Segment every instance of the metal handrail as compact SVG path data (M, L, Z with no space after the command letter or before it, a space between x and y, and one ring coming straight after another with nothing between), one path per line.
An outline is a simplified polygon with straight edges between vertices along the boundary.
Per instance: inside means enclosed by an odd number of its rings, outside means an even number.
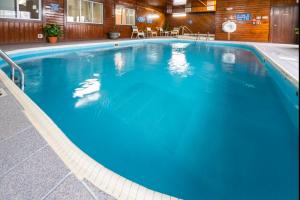
M24 73L22 68L17 65L5 52L0 49L0 57L5 61L11 66L12 74L11 73L11 78L15 84L15 69L17 69L18 70L21 77L21 86L20 86L22 90L23 91L24 91L25 79Z
M194 33L186 26L181 26L182 30L182 35L184 35L184 31L187 30L188 30L188 33L189 31L192 35Z

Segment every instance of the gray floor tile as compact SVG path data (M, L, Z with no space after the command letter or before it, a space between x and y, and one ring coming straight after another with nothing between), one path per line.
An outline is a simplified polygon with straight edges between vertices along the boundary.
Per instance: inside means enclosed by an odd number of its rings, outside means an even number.
M30 123L21 110L20 106L18 104L14 98L12 98L10 94L8 96L2 97L0 99L0 141L17 133L27 128L31 125Z
M91 194L81 182L72 174L71 174L52 192L44 199L47 200L94 200L93 196Z
M5 87L3 83L0 81L0 88L4 88Z
M25 159L36 151L42 147L46 145L46 143L39 134L33 127L32 127L20 133L9 138L10 139L0 141L0 177L4 174L10 169L17 164Z
M0 199L7 200L39 200L45 195L64 177L69 173L69 171L64 164L54 152L53 152L48 145L47 147L43 149L36 153L27 160L16 167L0 179Z
M107 194L102 191L96 187L91 183L88 180L84 179L83 181L93 193L97 198L97 200L114 200L116 199Z
M0 87L4 89L8 95L9 97L8 96L10 103L17 105L15 106L19 108L22 110L22 108L20 104L12 94L7 88L0 80L0 83L2 83L3 87L1 85Z

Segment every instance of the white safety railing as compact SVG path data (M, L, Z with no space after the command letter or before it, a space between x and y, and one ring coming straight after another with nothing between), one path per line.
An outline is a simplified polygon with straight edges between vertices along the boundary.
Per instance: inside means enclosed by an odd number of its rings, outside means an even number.
M15 63L5 52L0 49L0 57L7 63L11 66L11 78L14 83L16 83L15 74L15 70L18 70L21 80L20 81L20 87L24 92L25 78L24 73L22 68Z

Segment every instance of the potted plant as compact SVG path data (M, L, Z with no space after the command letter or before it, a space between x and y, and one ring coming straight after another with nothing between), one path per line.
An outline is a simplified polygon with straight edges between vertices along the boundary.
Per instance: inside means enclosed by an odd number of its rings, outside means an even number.
M169 21L166 20L164 24L163 28L165 31L169 31L170 29L170 25Z
M114 26L113 30L108 33L108 37L111 39L118 39L120 36L120 32L118 32L116 26Z
M57 43L58 37L59 37L64 33L61 30L60 26L59 26L56 24L48 24L43 27L43 31L48 40L51 44L53 44Z

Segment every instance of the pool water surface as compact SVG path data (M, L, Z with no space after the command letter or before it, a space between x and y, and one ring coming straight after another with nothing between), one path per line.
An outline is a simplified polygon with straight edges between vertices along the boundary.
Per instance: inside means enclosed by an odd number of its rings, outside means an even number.
M147 42L128 47L105 50L98 48L87 50L75 50L31 59L18 62L25 71L26 81L25 92L44 110L73 142L91 157L113 171L148 188L180 198L191 200L203 199L208 200L254 200L279 199L292 200L298 198L298 129L298 98L296 94L297 89L282 78L275 69L267 64L251 49L227 45L213 45L191 42ZM281 88L287 88L288 93L282 92Z

